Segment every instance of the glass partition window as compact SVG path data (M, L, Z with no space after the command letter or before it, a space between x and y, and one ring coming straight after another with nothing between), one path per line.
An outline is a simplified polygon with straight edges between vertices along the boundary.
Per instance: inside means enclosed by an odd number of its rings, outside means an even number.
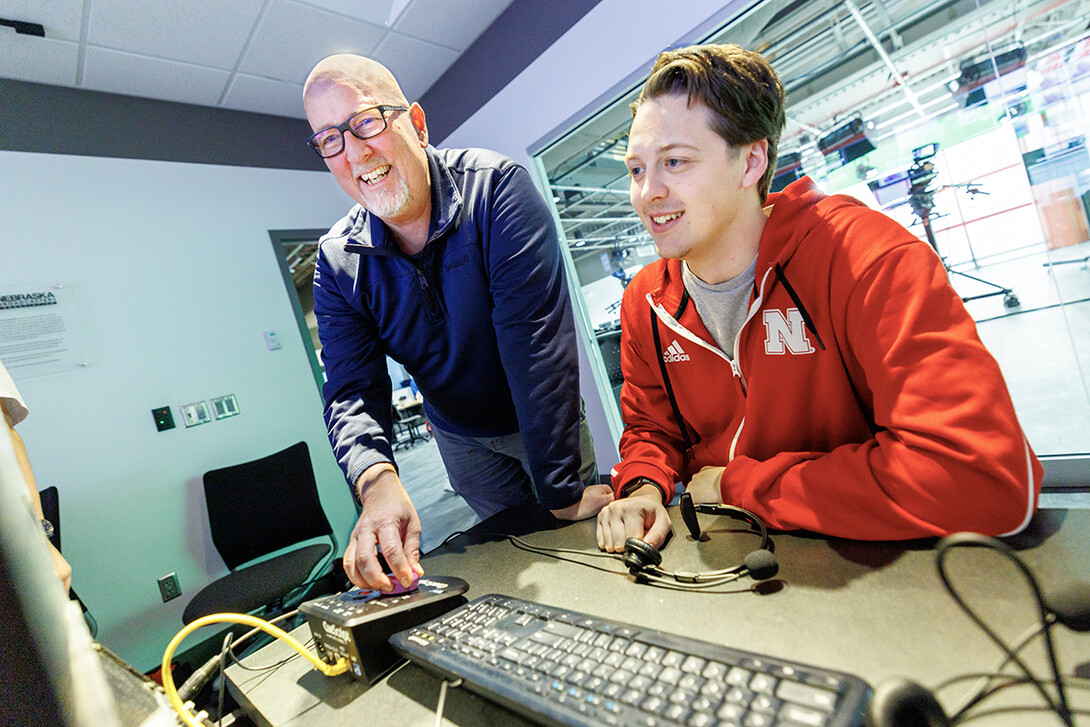
M788 123L781 141L774 191L807 174L827 193L847 193L893 217L936 248L985 341L1004 371L1024 428L1038 454L1090 453L1090 269L1090 157L1086 144L1090 123L1090 0L819 1L760 2L700 42L731 42L764 53L781 76L788 98ZM615 400L621 381L617 349L620 298L630 276L656 257L654 245L631 208L623 158L638 78L536 155L548 183L579 293L577 303L606 400Z

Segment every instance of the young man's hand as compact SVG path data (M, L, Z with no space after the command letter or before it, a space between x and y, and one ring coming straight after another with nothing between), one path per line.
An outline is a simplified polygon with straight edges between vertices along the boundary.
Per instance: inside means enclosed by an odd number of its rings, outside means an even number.
M619 553L624 551L625 540L630 537L638 538L657 548L662 547L671 529L671 521L663 504L660 490L653 485L645 485L625 498L612 502L599 513L597 524L597 542L600 549L608 552Z

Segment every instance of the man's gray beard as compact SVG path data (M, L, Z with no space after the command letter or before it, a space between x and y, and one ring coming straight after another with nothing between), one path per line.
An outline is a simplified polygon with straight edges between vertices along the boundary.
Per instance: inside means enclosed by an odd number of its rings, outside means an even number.
M413 195L404 180L399 178L397 190L372 198L367 207L368 212L380 218L386 218L395 216L409 206L413 201Z

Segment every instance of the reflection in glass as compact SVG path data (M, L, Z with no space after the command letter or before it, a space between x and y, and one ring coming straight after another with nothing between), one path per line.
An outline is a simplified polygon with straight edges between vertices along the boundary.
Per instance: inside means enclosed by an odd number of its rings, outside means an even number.
M1090 452L1090 220L1090 157L1086 144L1090 121L1090 38L1083 3L1038 1L762 2L710 36L707 42L733 42L766 54L781 77L788 97L788 124L782 137L774 190L808 174L828 193L847 193L891 216L924 239L931 237L987 346L1001 363L1027 436L1039 454ZM616 356L620 299L628 279L656 256L654 245L630 207L624 153L638 82L540 153L581 292L579 301L598 362L601 390L616 395L620 384ZM921 184L921 158L931 165Z

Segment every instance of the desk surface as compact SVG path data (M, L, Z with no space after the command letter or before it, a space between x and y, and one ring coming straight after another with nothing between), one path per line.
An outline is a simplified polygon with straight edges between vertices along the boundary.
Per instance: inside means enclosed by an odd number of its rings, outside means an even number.
M782 533L773 535L780 571L776 579L756 587L747 578L706 592L672 591L634 583L618 560L573 556L609 573L521 550L499 534L516 534L534 545L594 552L594 520L562 525L525 511L506 512L487 520L422 560L427 574L459 576L470 583L469 600L494 591L858 675L873 685L895 676L908 677L930 688L956 675L993 670L1002 654L966 617L947 594L936 572L933 542L867 543ZM298 657L271 671L249 673L236 665L227 670L233 693L250 708L256 720L281 727L303 725L432 725L441 681L413 664L405 665L369 688L347 676L326 679ZM1012 642L1037 620L1036 607L1024 578L1010 561L991 551L966 547L948 554L948 572L962 595L997 633ZM1036 575L1046 595L1074 581L1090 582L1090 510L1041 510L1025 533L1008 540ZM757 536L739 531L730 519L701 516L710 540L697 544L686 534L678 513L671 509L676 534L663 553L663 567L672 570L712 570L738 564L757 544ZM519 718L464 689L451 689L444 709L445 725L524 724ZM1061 668L1065 674L1090 672L1090 635L1054 629ZM276 663L291 653L287 646L274 642L243 661L248 667ZM1054 717L1017 714L1001 724L1059 723ZM1043 678L1049 677L1037 642L1024 652ZM1030 688L1017 689L1014 703L1038 705L1040 697ZM938 694L945 704L956 702L968 687L961 684ZM1074 703L1086 708L1089 695L1068 692ZM296 636L309 641L309 627L302 625ZM983 727L997 722L981 719Z

